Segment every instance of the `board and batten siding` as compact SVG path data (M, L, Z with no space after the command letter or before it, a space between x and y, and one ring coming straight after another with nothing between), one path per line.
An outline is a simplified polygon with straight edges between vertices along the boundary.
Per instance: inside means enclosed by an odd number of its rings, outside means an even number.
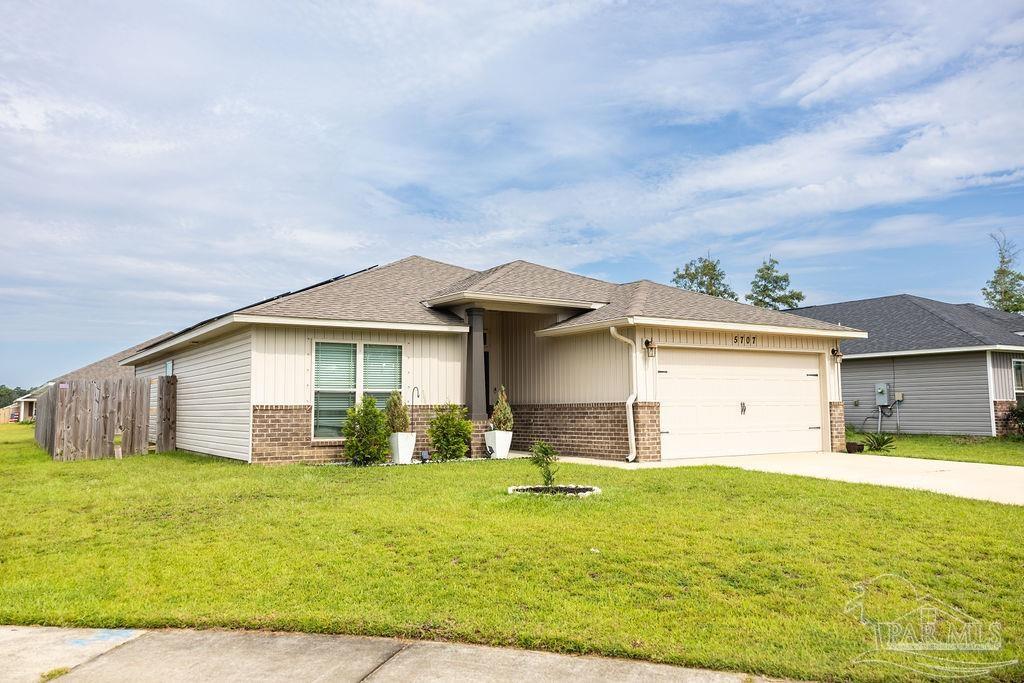
M635 333L635 339L639 350L638 377L638 401L658 401L657 390L658 359L656 353L654 358L648 357L643 347L644 340L650 339L661 347L677 347L723 349L741 352L785 352L818 354L821 358L819 365L825 374L823 385L827 401L841 401L841 383L840 366L830 352L838 346L838 341L832 338L797 335L760 334L751 332L723 331L643 326L637 326ZM736 337L745 337L756 336L756 342L749 344L735 342Z
M607 330L562 337L537 337L534 332L556 322L556 315L504 312L496 322L501 335L500 372L513 404L601 403L625 401L629 392L628 346L612 338Z
M407 403L412 401L411 393L414 386L419 386L420 395L416 399L417 404L463 403L465 390L464 365L466 334L448 332L430 333L329 328L258 325L253 328L253 375L251 400L253 405L310 405L312 401L312 378L313 342L318 341L401 345L403 349L403 396Z
M247 330L211 341L194 348L164 356L153 363L136 368L136 376L150 378L164 374L166 361L173 360L173 373L178 379L177 386L176 441L179 449L242 460L250 460L251 413L252 334Z
M992 408L989 397L987 356L985 352L971 352L864 359L847 359L842 366L843 395L847 425L872 430L877 427L877 411L875 405L875 382L889 382L894 392L899 391L906 395L900 409L900 428L902 432L917 433L992 435ZM882 419L882 431L896 432L895 411L892 417Z
M1018 396L1015 391L1012 364L1013 360L1024 360L1024 352L1007 353L1003 352L992 352L993 400L998 401L1017 400Z

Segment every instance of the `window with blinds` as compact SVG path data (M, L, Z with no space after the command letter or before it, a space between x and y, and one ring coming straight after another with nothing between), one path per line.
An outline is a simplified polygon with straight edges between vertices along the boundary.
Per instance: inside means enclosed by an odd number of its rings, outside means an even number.
M356 345L349 343L315 343L314 378L313 435L317 438L337 438L341 436L341 430L346 418L347 410L356 403Z
M1012 362L1012 366L1015 392L1020 393L1024 393L1024 360L1014 359Z
M391 391L402 388L402 346L366 344L363 347L363 392L373 397L378 407L384 409Z

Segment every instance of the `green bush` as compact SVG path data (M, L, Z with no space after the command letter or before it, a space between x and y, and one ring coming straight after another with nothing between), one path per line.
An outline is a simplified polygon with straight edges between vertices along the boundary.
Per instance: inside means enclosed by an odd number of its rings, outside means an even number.
M892 435L884 433L865 433L863 437L866 450L874 452L883 453L891 451L895 444L895 439Z
M554 467L554 463L558 461L559 453L551 446L542 440L538 440L533 443L530 449L530 462L539 468L543 481L543 485L549 487L554 486L555 475L558 467Z
M348 409L347 416L342 432L346 440L344 446L346 454L353 465L361 466L377 464L387 461L389 454L389 431L385 413L378 408L372 396L364 395L362 402L358 405Z
M498 397L493 410L492 419L492 425L495 430L506 431L512 431L514 424L513 414L507 398L505 387L501 386Z
M440 461L454 460L465 457L469 449L473 428L472 424L467 418L467 409L463 406L452 404L447 404L438 408L428 428L428 436L434 452L434 457Z
M410 425L410 416L408 407L405 404L400 391L394 390L390 395L385 408L385 411L389 428L392 433L399 432L408 432Z
M1024 434L1024 404L1017 403L1010 411L1009 415L1012 424L1018 434Z

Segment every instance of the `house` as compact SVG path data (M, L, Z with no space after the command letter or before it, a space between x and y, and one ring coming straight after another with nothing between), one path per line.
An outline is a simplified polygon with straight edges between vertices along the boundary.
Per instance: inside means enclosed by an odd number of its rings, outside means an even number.
M842 382L846 421L854 427L876 429L894 432L987 435L1005 435L1012 429L1008 411L1024 397L1024 317L972 304L951 304L906 294L795 309L793 313L828 322L854 326L869 332L869 338L848 341L843 347ZM888 384L891 392L881 410L876 406L877 384Z
M122 360L170 336L173 333L167 332L156 337L140 343L82 367L64 374L40 385L14 402L15 411L19 416L18 421L24 422L34 419L36 403L41 396L55 383L84 380L101 380L122 378L129 379L135 377L133 368L121 365Z
M866 336L851 328L698 294L646 281L616 284L517 260L480 272L415 256L268 299L192 326L121 361L146 377L172 371L177 377L177 445L184 449L253 462L324 462L344 457L340 431L346 410L368 393L381 403L397 388L411 405L418 450L428 448L424 433L435 406L449 402L467 405L476 429L472 452L479 454L489 409L502 385L507 387L516 420L513 448L525 449L536 439L545 439L565 454L602 458L652 460L761 452L826 451L843 443L843 418L837 359L840 340Z

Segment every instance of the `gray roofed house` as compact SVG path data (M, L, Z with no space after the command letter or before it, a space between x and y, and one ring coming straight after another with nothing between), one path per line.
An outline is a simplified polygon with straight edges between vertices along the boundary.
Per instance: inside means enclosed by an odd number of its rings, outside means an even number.
M341 431L348 408L368 395L381 404L393 389L415 404L416 452L430 447L423 433L428 418L440 403L464 404L481 433L499 388L506 386L516 418L512 447L525 448L536 439L545 439L567 454L606 458L665 459L753 452L820 451L838 447L843 439L830 428L841 405L835 357L841 339L863 338L861 330L697 294L648 281L618 284L519 260L478 271L415 256L292 291L203 321L155 343L122 361L142 377L160 374L169 359L178 378L178 447L253 462L326 461L344 457ZM473 453L487 452L482 440L474 439ZM736 437L735 420L746 426L742 438Z
M952 304L906 294L793 309L799 315L833 323L848 325L869 331L869 338L848 340L843 343L843 391L846 420L854 426L892 431L899 430L912 433L940 433L998 435L1012 431L1009 410L1024 397L1024 316L971 304ZM889 384L894 395L881 410L876 406L876 383Z

